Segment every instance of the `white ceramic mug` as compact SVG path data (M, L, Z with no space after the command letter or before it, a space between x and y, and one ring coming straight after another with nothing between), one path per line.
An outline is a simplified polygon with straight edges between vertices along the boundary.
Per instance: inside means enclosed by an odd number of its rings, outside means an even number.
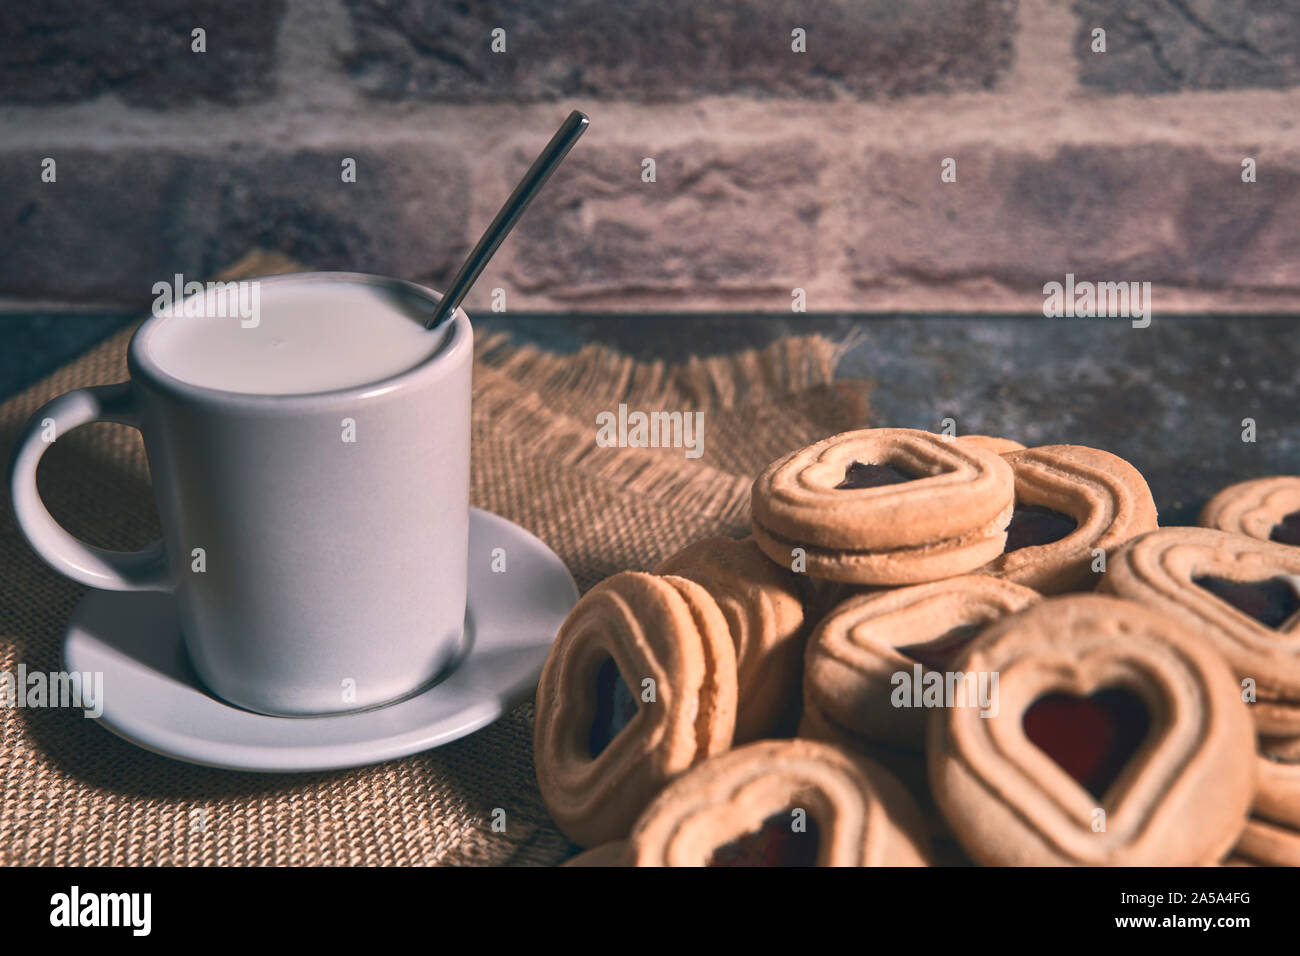
M450 322L430 335L431 352L410 367L375 381L304 393L268 394L217 388L175 376L158 362L163 340L184 342L186 330L166 324L189 321L173 310L142 322L129 346L130 382L78 389L56 398L35 413L17 438L9 483L19 526L34 550L56 570L84 584L103 589L170 591L177 601L184 641L197 676L211 691L237 706L273 715L302 716L368 708L403 697L432 681L460 649L466 608L472 328L459 309ZM119 422L142 431L164 538L131 554L98 549L76 539L55 522L39 498L35 472L50 438L95 421ZM383 295L415 314L431 312L439 295L409 282L351 273L309 273L255 280L272 301L291 302L299 295ZM274 303L260 321L273 324Z

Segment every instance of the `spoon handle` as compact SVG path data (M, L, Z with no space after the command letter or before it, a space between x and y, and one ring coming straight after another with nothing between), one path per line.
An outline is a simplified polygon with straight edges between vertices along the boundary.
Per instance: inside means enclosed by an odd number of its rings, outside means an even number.
M471 252L441 299L434 313L426 323L426 328L432 329L447 319L461 303L494 253L542 186L589 125L589 117L578 111L573 111L535 160Z

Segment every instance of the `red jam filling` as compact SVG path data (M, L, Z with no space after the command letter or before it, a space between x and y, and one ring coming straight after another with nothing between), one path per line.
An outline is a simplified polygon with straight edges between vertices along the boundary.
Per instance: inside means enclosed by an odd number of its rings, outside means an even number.
M593 759L599 756L614 738L636 715L638 703L626 684L613 659L608 657L598 671L595 690L597 708L589 736L589 750Z
M919 662L929 670L946 672L959 651L986 627L983 623L958 626L931 641L898 647L899 652Z
M1270 628L1277 628L1300 610L1300 595L1290 581L1281 577L1255 582L1240 582L1209 576L1193 577L1193 582L1244 613Z
M1024 714L1023 727L1027 738L1047 754L1098 800L1103 797L1128 762L1142 745L1150 727L1150 717L1141 698L1125 688L1106 688L1086 698L1064 693L1051 693L1035 701Z
M1004 554L1028 547L1049 544L1064 538L1077 528L1077 521L1068 515L1043 507L1031 505L1015 506L1007 531L1007 539Z
M844 480L835 487L838 489L855 489L885 486L917 480L918 476L890 465L863 463L854 460L846 469Z
M820 841L818 824L810 814L802 817L806 829L797 833L793 827L795 819L791 811L787 810L768 817L758 829L717 848L709 859L708 867L810 867L816 864Z
M1295 512L1286 516L1272 528L1270 540L1285 544L1300 546L1300 512Z

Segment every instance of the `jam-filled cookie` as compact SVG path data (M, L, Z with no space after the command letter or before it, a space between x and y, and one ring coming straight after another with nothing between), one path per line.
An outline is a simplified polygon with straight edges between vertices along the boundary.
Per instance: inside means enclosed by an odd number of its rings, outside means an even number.
M1167 615L1188 630L1202 633L1227 660L1242 683L1238 694L1245 694L1261 734L1287 736L1300 735L1300 549L1216 530L1199 528L1162 528L1134 540L1111 559L1100 590L1124 596Z
M1223 489L1208 502L1202 511L1198 522L1201 526L1300 547L1300 476L1277 476L1242 482Z
M998 675L998 706L991 717L972 707L932 709L927 744L933 794L961 844L978 863L997 865L1207 865L1219 862L1238 841L1255 795L1256 761L1253 725L1230 669L1209 643L1180 623L1134 603L1109 596L1090 594L1046 599L989 627L952 665L964 673Z
M704 762L674 781L646 808L628 838L627 862L642 866L902 866L927 865L929 851L916 807L898 782L878 765L830 745L804 740L758 741Z
M727 622L715 601L699 584L681 577L625 572L609 578L584 595L567 617L547 657L538 685L534 736L536 769L543 802L562 831L575 842L587 847L622 838L647 802L674 776L732 745L737 697L735 653Z
M802 666L804 610L794 573L773 564L751 539L738 540L726 537L714 537L695 542L664 561L657 573L677 575L695 581L710 593L726 618L736 651L738 690L735 744L791 732L797 717Z
M956 437L956 441L980 447L1000 455L1014 451L1023 450L1026 446L1016 441L1001 437L970 434Z
M789 567L796 548L802 550L808 575L864 585L900 585L936 580L976 569L1002 552L1014 497L1011 468L1000 456L981 448L914 429L881 428L844 433L799 450L772 463L756 478L751 495L754 540L773 561Z
M1037 592L1017 584L977 575L968 575L861 596L840 604L819 624L807 646L804 683L804 735L846 743L867 741L907 750L920 750L924 746L926 727L925 693L933 694L954 657L986 626L1041 599Z
M1106 555L1136 535L1155 529L1157 522L1156 506L1144 478L1131 464L1108 452L1083 446L1050 445L1004 454L1015 475L1015 504L1003 553L981 571L1049 594L1092 589L1098 576L1093 570L1099 548Z

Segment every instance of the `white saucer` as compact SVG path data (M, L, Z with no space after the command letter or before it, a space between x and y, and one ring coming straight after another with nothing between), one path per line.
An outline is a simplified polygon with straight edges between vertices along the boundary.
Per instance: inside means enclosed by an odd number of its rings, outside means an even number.
M297 718L264 716L229 705L211 695L196 680L182 646L174 600L168 593L89 591L74 611L65 634L63 656L68 671L102 672L104 707L100 722L119 736L148 750L180 760L218 768L268 772L317 771L357 766L398 758L456 740L495 721L533 693L551 643L578 596L573 579L561 561L542 541L505 519L473 508L470 523L467 647L445 675L424 690L392 704L350 714ZM506 551L506 573L491 571L491 554L498 546Z

